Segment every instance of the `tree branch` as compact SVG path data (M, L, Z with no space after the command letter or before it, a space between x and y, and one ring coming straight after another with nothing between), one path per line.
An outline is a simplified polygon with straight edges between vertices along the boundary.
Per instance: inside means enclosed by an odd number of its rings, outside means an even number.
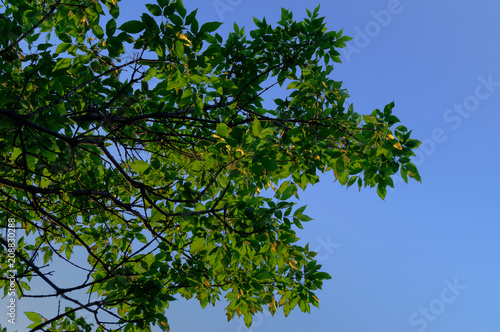
M19 37L16 41L0 51L0 56L10 51L11 50L24 39L32 32L43 22L50 16L52 15L57 8L61 1L62 0L57 0L46 15L41 19L31 28L26 32Z

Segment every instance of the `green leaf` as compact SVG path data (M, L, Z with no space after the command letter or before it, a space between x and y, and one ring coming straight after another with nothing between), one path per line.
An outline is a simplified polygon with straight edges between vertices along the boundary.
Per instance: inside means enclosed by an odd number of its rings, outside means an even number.
M275 161L273 159L265 157L264 156L261 160L262 164L266 170L272 172L278 169L279 168Z
M301 215L305 210L307 206L308 205L305 205L295 210L294 215L295 216Z
M296 216L297 219L304 222L308 222L313 220L314 219L306 215L302 214Z
M158 57L162 58L165 54L165 46L162 44L156 44L154 48L154 51L157 53Z
M387 116L391 114L392 114L392 110L395 106L395 104L396 103L392 102L388 104L384 107L384 115Z
M412 178L413 178L419 182L423 182L421 180L420 174L419 174L418 170L416 170L408 172L408 175Z
M194 35L198 34L199 30L199 24L197 20L195 19L194 18L191 24L190 30Z
M198 238L198 237L194 239L190 246L190 252L193 256L194 255L199 252L204 248L205 244L205 239L203 238Z
M358 178L358 176L354 176L352 177L351 177L347 183L347 187L349 187L353 185L356 181Z
M182 59L186 58L185 57L184 52L184 45L180 40L176 40L178 41L175 41L174 51L175 55Z
M147 162L140 160L134 160L131 164L131 168L136 172L140 174L144 173L146 169L150 166Z
M195 22L197 23L196 17L198 9L196 9L193 11L188 15L187 16L185 20L186 25L191 25L195 23Z
M205 80L200 76L198 75L191 75L189 78L191 83L199 84Z
M291 183L283 192L280 198L282 200L287 200L293 195L296 193L297 189L296 185L293 183Z
M261 133L262 129L260 122L257 117L254 117L253 123L252 126L252 131L254 136L258 136Z
M218 125L217 123L216 131L217 135L221 136L222 137L228 137L229 135L229 127L224 123L219 123Z
M146 238L143 234L139 233L136 236L137 240L138 240L143 243L145 244L149 243L148 242Z
M21 154L23 150L20 148L14 148L13 147L12 152L10 156L10 160L11 162L15 162L17 159L20 154L21 156Z
M181 99L181 104L185 105L187 104L191 105L192 101L192 98L193 94L192 90L188 89L186 89L183 93Z
M63 53L73 44L69 43L61 43L61 45L60 43L56 49L56 53Z
M149 91L149 83L148 85L147 81L143 81L145 80L141 81L141 90L142 92L146 92Z
M387 185L382 184L378 184L377 187L377 194L378 194L380 198L384 200L387 193L386 186Z
M361 177L359 177L357 183L358 181L358 190L361 190L363 183L363 181Z
M51 182L52 181L48 178L45 177L41 179L40 183L40 187L43 189L47 187Z
M149 67L146 72L144 77L144 81L148 81L152 78L155 77L157 71L155 67Z
M288 86L287 89L293 89L297 88L297 86L301 83L297 81L295 81L291 82Z
M111 4L109 10L111 16L115 19L117 19L119 15L119 7L120 6L116 5Z
M159 33L159 29L158 25L153 17L146 13L144 13L141 15L141 19L144 24L145 25L147 30L151 32L149 33Z
M42 322L42 318L40 314L33 312L25 312L25 313L29 320L35 323L40 323Z
M155 4L146 4L146 6L150 13L155 16L160 16L162 15L162 11L160 7L161 6L159 6Z
M253 321L252 315L248 314L244 315L244 322L246 327L249 328L250 328L250 327L252 323L252 319Z
M409 147L410 148L415 149L419 147L422 143L421 141L413 139L409 139L405 142L405 146Z
M182 26L183 24L184 23L182 18L177 15L173 14L169 14L168 17L172 23L176 26Z
M46 50L54 45L50 44L51 43L44 43L42 44L37 45L37 49L40 51L42 51ZM71 44L71 40L67 43L70 44Z
M123 332L125 332L134 331L135 329L135 328L134 324L129 322L129 323L126 324L124 329Z
M62 33L58 35L58 37L61 41L69 43L72 43L72 39L69 35L65 33Z
M30 291L31 289L31 288L27 282L23 281L21 281L20 284L22 289L24 289Z
M199 30L200 33L210 33L218 29L222 23L223 22L207 22L202 25Z
M106 24L106 34L108 37L113 36L116 30L116 21L114 19L110 19Z
M68 245L67 244L65 248L65 252L66 258L69 260L70 259L73 252L72 249L72 247Z
M140 32L146 28L146 26L143 22L136 20L133 20L126 22L119 27L119 29L128 33L130 33L135 34Z
M93 27L92 25L92 29L97 38L102 39L104 36L104 32L100 25L94 25Z
M408 183L408 171L406 167L404 166L403 166L400 171L402 179L406 182L404 183Z
M345 163L343 158L339 158L335 163L335 170L337 173L338 174L342 174L344 171L345 167Z
M315 279L318 280L329 280L333 278L328 273L324 272L318 272L316 273L315 274Z
M53 251L52 250L48 250L44 252L43 258L44 264L46 264L51 260L53 255Z
M181 17L183 18L185 17L187 12L183 4L182 0L177 0L176 5L177 3L177 10Z
M343 171L338 178L340 184L342 185L346 185L348 181L349 175L350 174L346 171Z
M54 67L54 71L68 68L71 64L72 60L72 58L63 58L59 59Z

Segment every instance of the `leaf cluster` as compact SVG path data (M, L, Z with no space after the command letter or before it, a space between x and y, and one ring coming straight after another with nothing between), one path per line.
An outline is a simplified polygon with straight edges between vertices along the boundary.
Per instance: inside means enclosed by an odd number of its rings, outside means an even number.
M274 314L281 306L286 315L297 306L306 313L319 303L315 293L330 276L322 271L308 247L299 246L295 230L311 219L293 202L300 190L318 182L320 173L331 172L342 186L375 187L382 199L394 184L392 177L399 172L406 182L409 177L421 181L417 170L410 160L419 144L392 112L394 103L361 117L346 101L348 94L339 82L332 79L333 64L340 62L338 50L350 39L340 32L328 31L317 7L301 22L294 21L292 13L283 9L277 27L255 18L256 28L247 34L238 24L225 40L216 31L220 22L198 23L195 11L188 13L181 1L159 0L137 18L119 25L120 8L116 0L56 0L34 1L6 0L0 8L0 207L1 226L5 228L7 218L15 218L23 234L17 243L17 284L19 297L56 297L68 307L47 318L45 313L27 312L32 331L118 331L146 331L153 325L169 330L166 309L177 297L196 298L203 307L226 298L228 319L241 315L249 326L253 315L265 308ZM55 263L78 269L86 279L71 286L60 286L48 271ZM42 280L50 291L38 295L28 287L34 277ZM279 97L264 99L271 87L282 87ZM5 255L0 258L2 276L8 269ZM83 289L90 294L87 301L75 295ZM77 260L76 251L84 252L88 261ZM9 285L2 281L5 296ZM0 238L1 245L7 248L7 242Z

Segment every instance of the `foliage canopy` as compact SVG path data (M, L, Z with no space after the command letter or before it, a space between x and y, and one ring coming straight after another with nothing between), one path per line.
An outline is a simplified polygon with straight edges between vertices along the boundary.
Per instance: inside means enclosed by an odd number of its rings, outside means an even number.
M298 246L295 230L311 219L290 200L299 190L319 181L319 172L333 172L340 185L375 188L382 199L398 171L406 182L410 177L420 181L416 167L409 160L419 143L392 113L394 103L363 117L346 104L347 93L339 82L329 78L334 62L340 62L338 50L350 39L335 31L327 31L317 9L298 23L286 9L276 27L255 18L256 28L248 33L236 25L225 41L216 31L220 22L197 23L195 11L188 13L180 0L157 0L138 19L118 24L120 10L116 0L5 0L0 8L0 213L1 227L6 228L8 218L14 218L19 231L16 246L16 284L18 297L58 298L62 307L56 312L28 312L32 331L120 331L143 331L155 324L168 331L166 309L176 297L197 298L203 307L226 297L228 319L243 315L246 324L251 324L252 315L266 307L273 313L281 306L286 315L296 306L307 312L319 302L314 293L330 275L321 270L308 246ZM85 280L75 280L73 286L60 286L50 272L55 262L80 270ZM28 285L35 277L47 284L41 295ZM264 99L270 87L280 88L281 97ZM6 255L1 255L1 276L6 276L9 269ZM83 289L90 294L87 298L75 295ZM14 244L0 238L6 250ZM10 286L3 277L4 297ZM87 262L82 262L78 252L86 254ZM92 321L81 318L91 312Z

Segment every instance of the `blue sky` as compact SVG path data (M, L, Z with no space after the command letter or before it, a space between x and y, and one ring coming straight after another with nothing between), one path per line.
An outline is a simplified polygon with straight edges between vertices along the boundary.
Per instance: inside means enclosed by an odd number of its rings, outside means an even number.
M337 65L331 77L344 83L356 111L364 115L393 101L397 104L394 112L423 144L415 159L423 179L422 183L397 181L396 190L390 190L384 202L371 190L346 189L333 181L332 175L322 175L320 183L302 193L300 205L309 205L305 213L314 218L298 234L303 243L318 251L318 257L324 268L333 277L319 294L320 309L313 308L310 315L294 310L287 319L281 311L272 318L267 314L256 315L252 329L245 328L242 320L227 322L223 304L202 309L196 300L174 302L168 312L172 332L205 331L244 332L296 331L383 332L500 331L500 241L499 174L497 170L500 160L497 135L500 116L500 3L493 0L432 1L426 0L367 0L361 1L322 1L320 15L325 16L329 30L344 29L344 33L354 38L342 53L343 63ZM219 33L225 37L235 21L249 31L253 26L252 17L265 17L270 24L278 21L281 7L289 8L298 19L306 15L305 8L313 9L319 2L301 0L275 1L253 0L184 0L188 11L199 8L198 21L223 21ZM122 20L139 17L149 0L126 0L121 4Z

